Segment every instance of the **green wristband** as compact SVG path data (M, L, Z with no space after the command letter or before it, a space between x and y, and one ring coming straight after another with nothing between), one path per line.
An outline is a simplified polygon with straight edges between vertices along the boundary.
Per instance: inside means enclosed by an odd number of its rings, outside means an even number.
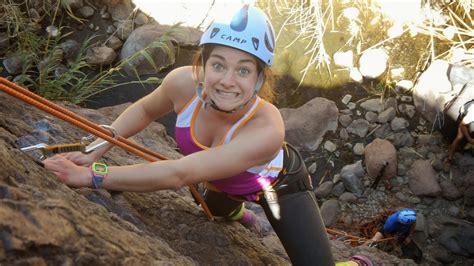
M104 180L107 176L108 172L108 167L106 164L97 162L95 162L90 166L92 177L92 184L93 188L98 189L102 184Z

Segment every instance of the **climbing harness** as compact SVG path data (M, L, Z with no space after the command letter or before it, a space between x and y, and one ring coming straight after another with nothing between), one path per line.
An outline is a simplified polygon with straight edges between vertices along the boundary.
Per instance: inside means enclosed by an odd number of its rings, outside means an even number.
M120 136L114 136L113 132L86 119L65 108L61 107L46 99L2 77L0 77L0 90L1 90L14 97L38 108L80 128L106 141L122 148L137 155L150 162L155 162L157 159L166 160L168 159L164 156L148 149ZM213 217L201 195L194 187L189 186L190 191L195 198L199 201L207 217L213 221ZM39 148L47 151L54 149L47 149L47 145ZM60 147L56 147L58 151Z
M272 215L278 221L281 217L278 199L285 195L306 191L312 191L313 187L312 186L310 177L304 167L304 162L299 152L291 144L284 142L282 146L284 151L283 168L280 172L278 177L270 184L263 186L261 190L247 195L234 195L221 191L210 182L204 182L203 187L200 188L205 196L206 197L209 190L218 194L225 194L227 198L234 202L241 202L252 201L258 204L265 200Z

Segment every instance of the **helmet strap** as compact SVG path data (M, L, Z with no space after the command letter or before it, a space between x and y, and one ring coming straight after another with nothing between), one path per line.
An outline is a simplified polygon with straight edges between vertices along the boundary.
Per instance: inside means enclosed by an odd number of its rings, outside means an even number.
M218 107L217 105L212 99L206 100L203 97L203 89L202 82L199 83L197 89L197 93L200 100L203 104L206 109L207 106L211 106L214 109L220 112L231 114L238 110L242 109L247 106L250 101L255 97L260 90L263 84L263 80L264 80L262 72L260 72L257 78L256 84L254 89L254 93L252 95L246 102L239 106L231 110L224 110Z

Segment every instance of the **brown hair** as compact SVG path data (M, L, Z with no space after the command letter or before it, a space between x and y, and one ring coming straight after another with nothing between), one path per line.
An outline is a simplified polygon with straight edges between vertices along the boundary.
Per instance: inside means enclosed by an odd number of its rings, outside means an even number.
M270 68L259 59L255 57L257 64L257 69L259 72L263 72L264 80L262 87L258 93L259 96L265 100L271 103L274 98L274 93L273 89L274 81L273 74ZM192 65L193 69L193 76L197 81L201 81L204 73L202 72L203 66L206 62L215 46L216 45L204 45L200 50L196 52L194 56Z

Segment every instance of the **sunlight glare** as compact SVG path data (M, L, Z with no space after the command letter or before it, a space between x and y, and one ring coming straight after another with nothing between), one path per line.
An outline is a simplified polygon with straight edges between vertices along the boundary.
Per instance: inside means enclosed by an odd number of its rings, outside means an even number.
M177 23L181 23L185 26L205 28L210 22L210 18L221 16L230 16L235 9L247 3L250 4L256 2L252 0L233 0L174 0L133 0L133 2L141 11L154 18L160 24L172 25Z
M381 9L382 13L391 18L395 23L401 25L408 22L414 22L419 20L421 12L422 6L421 0L378 0L377 2Z

